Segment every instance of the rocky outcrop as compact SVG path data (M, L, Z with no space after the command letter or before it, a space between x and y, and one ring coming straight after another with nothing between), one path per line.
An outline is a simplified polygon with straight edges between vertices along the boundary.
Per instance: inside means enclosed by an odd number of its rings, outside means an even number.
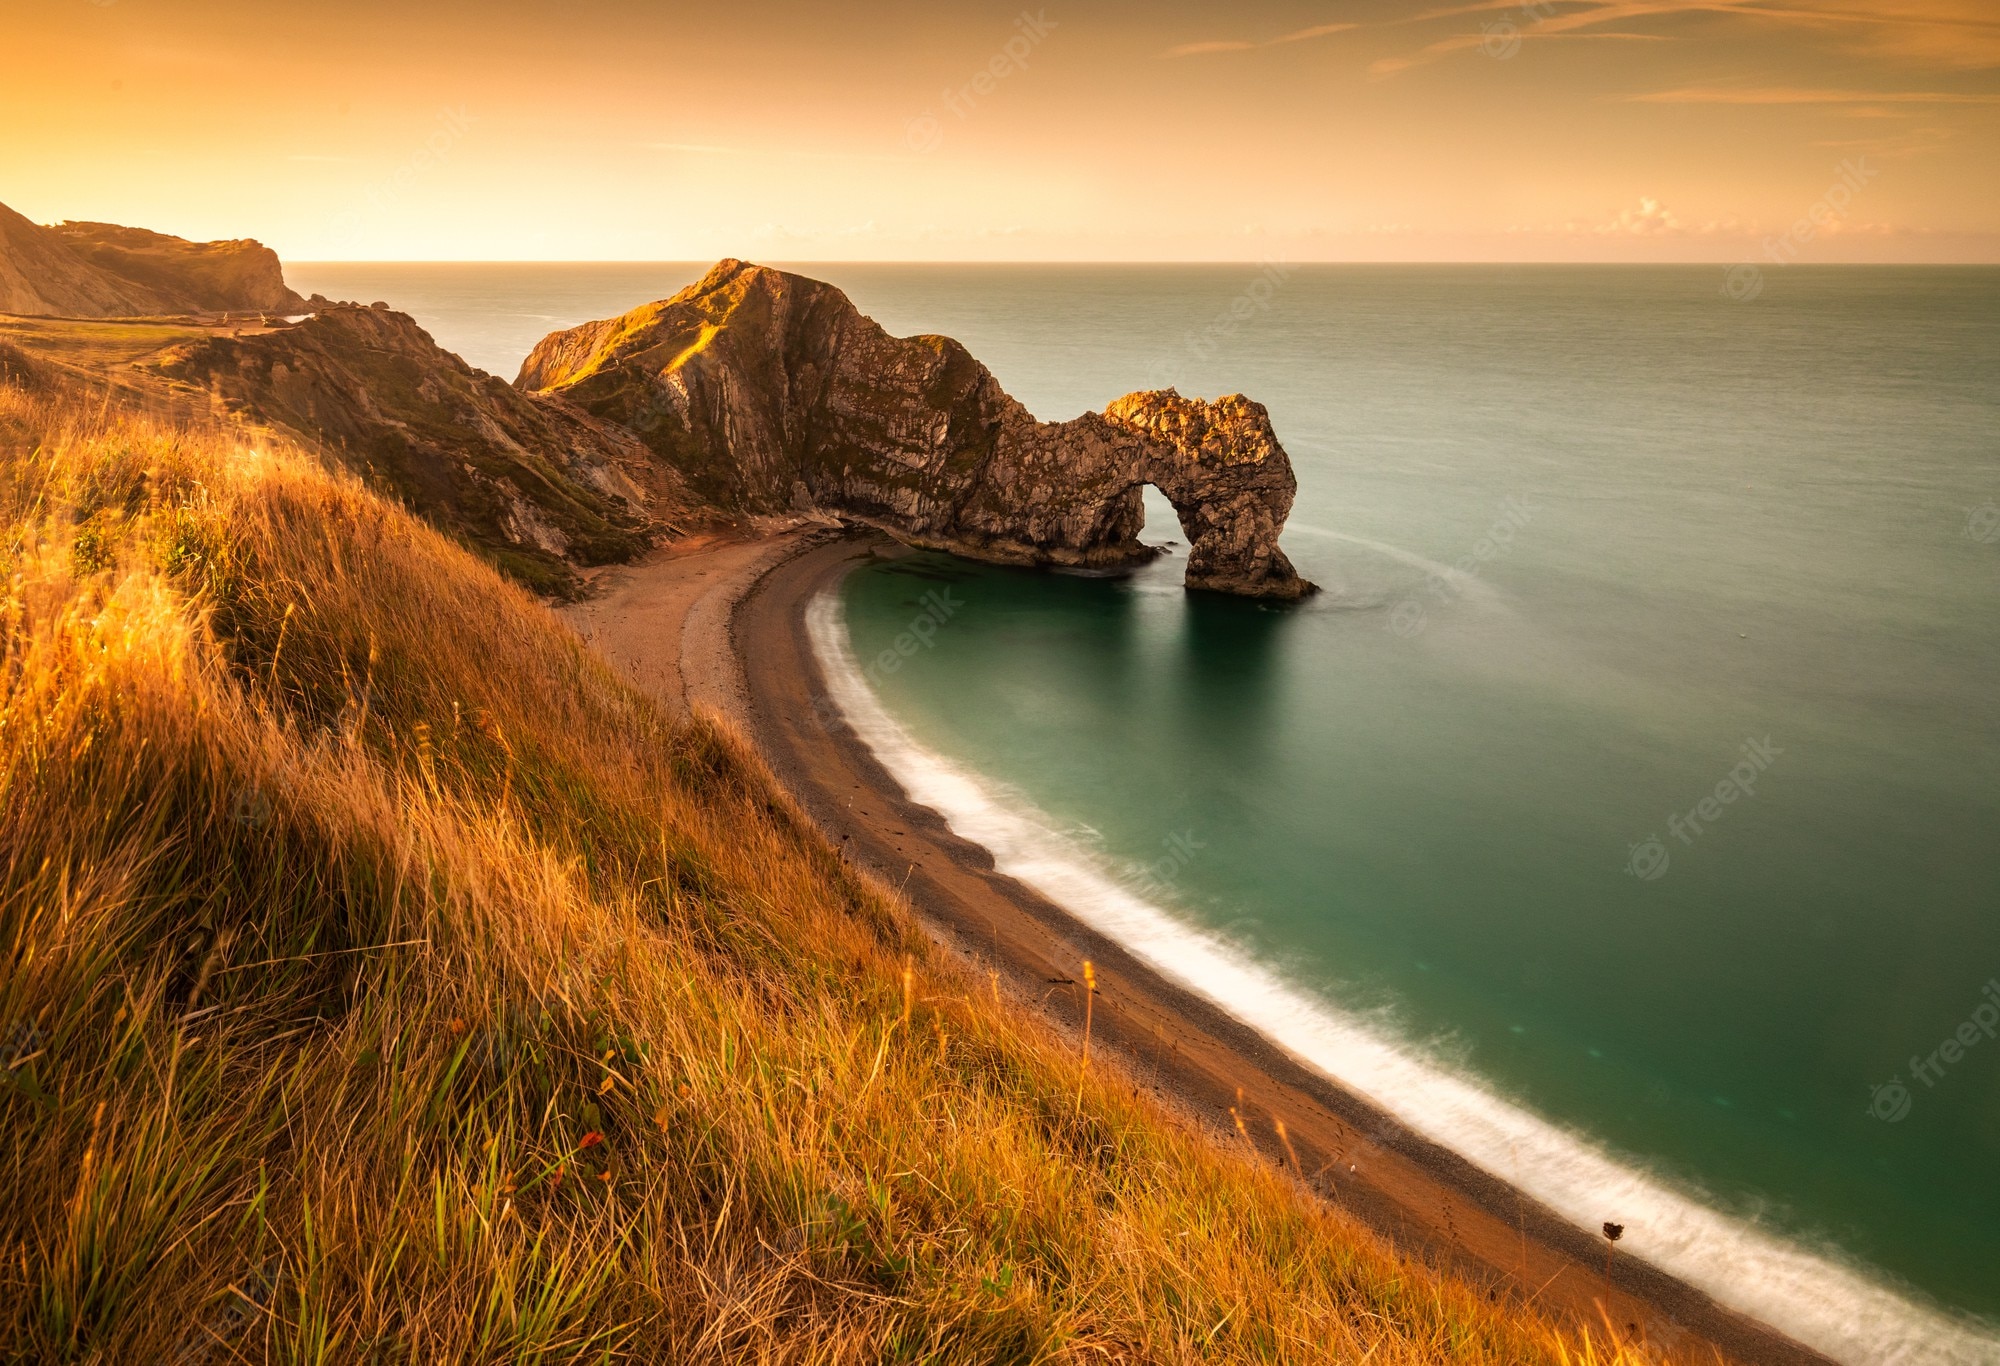
M534 349L515 383L528 392L562 395L598 417L625 426L711 503L745 512L828 511L878 526L912 543L1009 563L1105 567L1133 565L1154 553L1139 542L1145 484L1159 488L1174 506L1191 545L1187 586L1285 600L1310 592L1277 545L1296 488L1290 463L1261 406L1235 395L1210 404L1168 391L1130 395L1098 413L1059 423L1039 422L954 340L935 336L892 338L829 284L728 260L682 294L615 318L552 334Z
M531 586L561 596L577 586L572 568L628 560L650 542L654 527L690 503L682 481L629 432L585 414L560 398L526 394L441 349L409 316L380 307L329 304L301 324L206 338L172 348L150 363L160 377L206 391L215 407L244 419L281 429L305 446L351 468Z
M271 250L252 240L198 243L140 229L77 221L44 228L0 205L0 313L96 318L223 313L296 314L305 302L285 285L279 259Z

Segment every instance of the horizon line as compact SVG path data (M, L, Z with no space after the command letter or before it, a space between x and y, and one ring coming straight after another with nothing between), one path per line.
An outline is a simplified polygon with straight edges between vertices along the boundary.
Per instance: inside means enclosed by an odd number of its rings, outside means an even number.
M282 257L285 266L378 265L444 266L457 265L670 266L711 265L726 260L786 266L941 266L1148 267L1222 266L1297 269L1324 266L1440 266L1658 268L1731 268L1738 265L1766 265L1785 270L1899 268L2000 268L2000 259L1843 261L1773 263L1752 258L1654 261L1578 259L1495 259L1485 258L1284 260L1280 257L1143 259L1041 258L809 258L726 256L709 257L603 258L467 257L458 258L326 257Z

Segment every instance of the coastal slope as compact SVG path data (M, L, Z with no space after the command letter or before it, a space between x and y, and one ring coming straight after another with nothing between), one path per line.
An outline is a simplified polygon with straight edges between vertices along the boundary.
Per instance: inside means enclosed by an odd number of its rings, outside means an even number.
M575 569L630 560L671 519L685 515L693 502L678 477L625 429L584 412L558 397L524 393L444 350L409 316L383 307L328 305L297 325L209 334L168 348L137 368L199 392L224 413L275 428L397 497L531 586L562 596L575 588Z
M1155 553L1139 541L1145 485L1158 487L1174 506L1190 543L1188 587L1288 600L1311 592L1277 544L1297 488L1292 468L1263 407L1237 394L1212 403L1166 391L1130 395L1101 412L1058 423L1039 422L958 342L942 336L892 337L830 284L730 259L674 298L553 334L533 349L515 382L526 391L563 395L594 414L632 430L700 494L721 507L759 513L824 511L879 527L906 541L1002 563L1100 568L1130 567Z
M0 1359L166 1361L1176 1362L1368 1361L1375 1366L1628 1366L1657 1357L1378 1238L1276 1164L1190 1131L1110 1059L1078 1046L929 943L898 894L830 850L740 739L710 719L677 717L618 678L547 606L356 478L280 438L249 443L244 428L157 426L64 394L59 370L1 352L0 433L0 932L11 953L1 1016Z

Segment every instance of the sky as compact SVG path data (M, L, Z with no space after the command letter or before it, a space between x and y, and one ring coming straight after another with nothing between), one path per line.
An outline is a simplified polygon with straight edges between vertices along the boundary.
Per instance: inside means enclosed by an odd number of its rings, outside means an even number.
M202 238L257 237L291 260L1273 260L2000 262L2000 0L1402 0L1074 3L701 3L625 0L288 0L0 0L0 200L38 222L93 218Z

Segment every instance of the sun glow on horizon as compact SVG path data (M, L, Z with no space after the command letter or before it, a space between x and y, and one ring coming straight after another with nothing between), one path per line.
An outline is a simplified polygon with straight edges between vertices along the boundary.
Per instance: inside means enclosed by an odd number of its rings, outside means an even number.
M1699 0L1484 0L1449 8L1376 0L1341 7L1264 2L1222 14L1186 3L1110 10L900 4L859 14L772 3L723 15L691 6L591 5L256 7L234 0L43 6L13 19L19 75L0 95L14 127L36 130L0 149L0 200L32 218L117 220L197 238L257 236L291 260L845 260L1728 261L1758 258L1818 211L1802 261L2000 261L2000 200L1991 193L2000 116L2000 21L1974 0ZM1829 190L1858 178L1862 185L1829 213Z

